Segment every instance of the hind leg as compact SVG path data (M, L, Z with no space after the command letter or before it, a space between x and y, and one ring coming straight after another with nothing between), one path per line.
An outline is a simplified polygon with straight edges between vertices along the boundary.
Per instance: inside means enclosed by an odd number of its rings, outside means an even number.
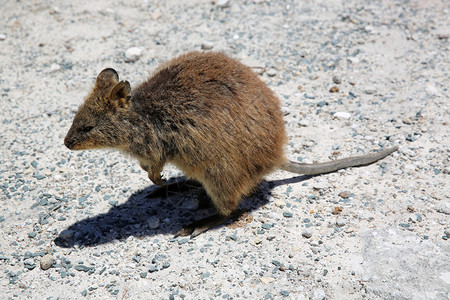
M195 237L211 228L218 226L229 220L240 216L244 212L237 209L242 198L253 190L253 184L238 184L231 188L213 186L207 181L204 185L206 191L210 197L212 202L217 209L218 213L200 220L194 222L186 226L185 226L176 233L175 237L180 236L191 236L191 238Z

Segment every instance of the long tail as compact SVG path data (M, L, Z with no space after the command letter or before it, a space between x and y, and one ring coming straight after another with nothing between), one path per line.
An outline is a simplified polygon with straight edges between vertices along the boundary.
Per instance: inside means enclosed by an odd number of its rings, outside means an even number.
M310 164L300 163L289 161L280 167L284 170L293 173L308 175L315 175L328 173L336 171L342 169L346 168L351 167L363 166L371 164L381 159L398 150L398 146L397 146L380 151L359 156L350 157L342 159L321 163Z

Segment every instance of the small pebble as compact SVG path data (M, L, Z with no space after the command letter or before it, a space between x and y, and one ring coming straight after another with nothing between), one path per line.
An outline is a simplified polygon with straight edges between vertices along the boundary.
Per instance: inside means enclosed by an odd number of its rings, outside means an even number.
M334 86L330 88L329 92L332 93L338 93L339 91L339 87L335 86Z
M185 237L187 238L182 238L178 240L178 244L181 245L182 245L188 242L190 239L189 237Z
M333 211L332 212L333 215L337 215L341 213L343 209L342 207L335 207Z
M40 261L40 266L42 270L46 270L52 267L55 262L55 259L49 254L47 254L43 256Z
M148 228L151 229L157 229L159 227L160 223L160 219L156 216L151 216L147 221Z
M346 219L342 218L343 217L338 217L336 221L336 225L339 227L341 227L345 226L347 222Z
M270 69L266 71L266 73L269 77L273 77L276 76L277 73L276 72L274 69Z
M372 26L368 25L364 27L364 30L368 33L372 33L376 32L375 28Z
M33 259L31 258L29 258L24 260L24 267L28 269L29 270L33 270L36 266L36 264L35 264Z
M283 212L283 216L287 218L290 218L294 215L290 212Z
M324 190L329 188L329 184L325 182L317 182L313 183L313 189L316 190Z
M217 0L219 1L215 1L217 2L215 3L217 7L224 8L228 7L229 5L230 0Z
M363 91L367 94L375 94L377 91L377 89L373 87L369 87L367 88Z
M326 296L325 292L321 289L316 289L318 290L315 290L313 294L314 294L314 298L312 299L317 300L323 300L327 297Z
M443 213L447 215L450 215L450 202L448 201L447 201L443 203L442 204L437 210L438 212Z
M402 120L403 123L407 125L411 125L412 123L412 122L411 118L408 117L404 117Z
M351 193L345 192L341 192L337 195L340 195L338 196L342 198L345 199L349 198L350 194Z
M55 72L60 70L61 68L62 67L58 64L55 63L51 65L50 68L50 72Z
M6 39L6 34L0 33L0 41L2 41Z
M208 41L204 41L201 45L201 49L204 50L209 50L213 48L214 46L214 44L213 43Z
M303 127L307 127L310 126L310 122L308 120L304 119L303 119L301 120L300 120L298 124Z
M143 53L143 49L136 47L131 47L125 51L125 62L129 63L134 62L136 62L141 57Z
M182 203L181 207L185 209L192 210L197 210L199 207L199 199L196 197L190 197L186 199L182 202Z
M334 75L332 79L333 83L337 84L341 84L342 82L342 78L336 75Z
M264 277L260 277L260 281L265 284L268 284L274 281L275 281L275 279L271 277L266 277L262 276Z
M347 61L352 64L358 64L360 60L356 57L350 57L346 59L348 60Z
M302 232L302 236L306 238L310 238L312 236L313 232L312 228L308 227L310 228L304 228Z
M285 297L289 296L290 292L285 290L281 290L283 291L280 291L280 294Z
M351 114L347 112L337 112L332 116L342 119L349 119L351 116Z

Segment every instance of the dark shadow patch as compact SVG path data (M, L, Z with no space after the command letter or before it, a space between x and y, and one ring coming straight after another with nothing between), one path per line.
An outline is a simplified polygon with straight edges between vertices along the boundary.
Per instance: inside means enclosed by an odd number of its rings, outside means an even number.
M76 246L89 247L108 243L117 240L125 240L131 236L139 238L152 236L161 234L174 236L182 226L216 213L213 208L201 209L194 211L180 206L188 197L197 197L202 194L190 191L180 194L172 194L148 200L147 196L157 188L153 185L131 195L125 203L111 208L108 212L78 221L61 232L55 240L55 244L60 247L69 248ZM269 202L271 191L275 186L291 183L298 183L311 177L309 176L298 176L288 180L263 181L253 194L243 200L239 208L249 212L259 208ZM149 225L149 221L155 215L160 221L159 227L153 230ZM180 177L169 181L180 181ZM230 223L227 222L219 227Z

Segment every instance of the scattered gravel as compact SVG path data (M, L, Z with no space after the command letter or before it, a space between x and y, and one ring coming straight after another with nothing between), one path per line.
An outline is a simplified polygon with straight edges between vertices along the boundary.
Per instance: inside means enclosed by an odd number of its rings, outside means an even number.
M1 298L10 299L231 299L446 299L450 298L449 157L449 7L444 0L422 1L281 1L254 0L250 1L65 1L27 2L3 1L0 13L0 58L3 76L0 80L0 96L2 100L0 151L0 270ZM222 51L250 65L280 98L289 137L286 152L290 160L306 163L328 161L399 145L400 151L373 165L311 177L276 171L240 206L245 212L239 219L194 238L173 236L182 226L214 212L201 206L197 191L150 199L146 197L154 188L136 161L113 150L70 152L62 142L77 109L101 70L111 66L134 87L165 61L190 50ZM169 165L163 172L167 179L182 176L180 171Z

